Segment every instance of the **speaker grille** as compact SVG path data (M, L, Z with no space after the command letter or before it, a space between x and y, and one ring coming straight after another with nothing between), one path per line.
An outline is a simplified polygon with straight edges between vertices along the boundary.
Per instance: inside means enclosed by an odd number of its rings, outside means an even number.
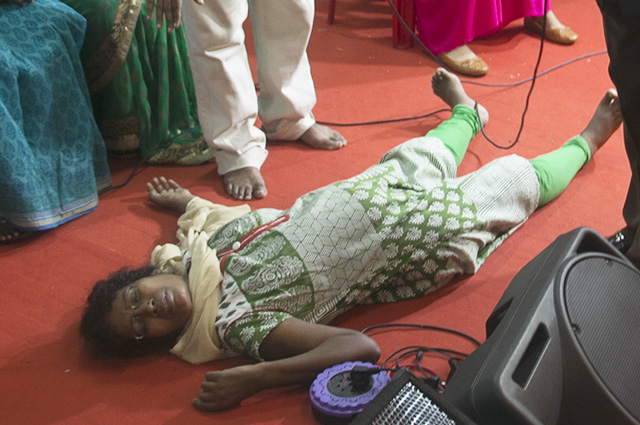
M611 259L599 257L590 257L578 262L568 271L565 288L565 296L567 313L575 335L586 357L607 388L629 412L640 419L640 372L638 352L640 352L640 275L637 271L622 263Z
M436 405L417 388L412 383L407 382L393 399L390 404L386 405L371 422L372 425L388 425L411 424L446 425L455 425L455 422L451 419Z
M444 400L439 392L430 387L423 381L415 377L405 369L401 369L391 380L349 425L477 425L450 403Z

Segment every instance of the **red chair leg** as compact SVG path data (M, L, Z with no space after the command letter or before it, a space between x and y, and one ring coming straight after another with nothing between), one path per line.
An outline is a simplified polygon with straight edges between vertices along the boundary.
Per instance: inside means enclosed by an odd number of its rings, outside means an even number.
M397 18L395 14L392 14L393 47L399 49L404 49L412 47L414 41L411 34L408 33ZM393 4L398 11L399 14L402 19L413 32L415 32L415 15L414 0L392 0Z

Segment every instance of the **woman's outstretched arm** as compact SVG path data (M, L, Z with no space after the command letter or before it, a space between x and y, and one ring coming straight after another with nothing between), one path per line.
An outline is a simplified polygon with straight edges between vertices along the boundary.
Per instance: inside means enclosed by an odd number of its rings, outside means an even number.
M245 365L224 370L207 372L198 397L192 401L197 409L210 411L226 409L237 405L244 399L262 390L296 384L304 384L312 382L315 377L328 367L348 361L361 361L376 362L380 354L377 344L370 338L356 331L329 326L309 323L290 317L270 332L261 345L260 350L261 356L267 361L250 365Z

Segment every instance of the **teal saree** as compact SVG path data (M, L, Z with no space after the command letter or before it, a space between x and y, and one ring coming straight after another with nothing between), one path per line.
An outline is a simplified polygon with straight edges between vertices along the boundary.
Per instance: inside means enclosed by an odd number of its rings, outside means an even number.
M55 0L38 0L23 7L10 4L0 4L0 217L1 223L8 222L12 228L28 231L38 231L51 229L94 210L98 202L97 192L111 184L104 143L94 119L79 55L85 29L85 21L77 12Z

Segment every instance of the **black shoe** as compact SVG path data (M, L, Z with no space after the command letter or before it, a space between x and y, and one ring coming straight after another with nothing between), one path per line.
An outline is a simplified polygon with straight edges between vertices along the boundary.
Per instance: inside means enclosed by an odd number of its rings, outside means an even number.
M632 243L632 239L630 233L631 233L628 228L624 228L615 233L607 238L607 240L612 246L618 250L623 254L626 254Z

